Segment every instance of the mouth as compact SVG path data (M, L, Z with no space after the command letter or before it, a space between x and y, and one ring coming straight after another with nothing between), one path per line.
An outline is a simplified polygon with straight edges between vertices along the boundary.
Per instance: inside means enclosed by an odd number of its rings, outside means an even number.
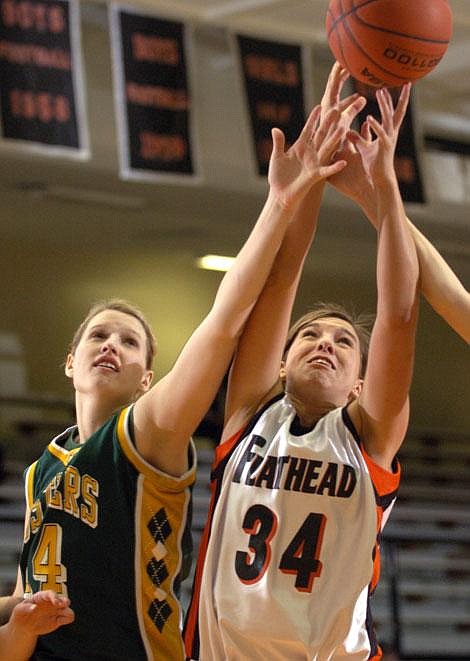
M325 368L329 369L336 370L334 363L329 358L322 356L317 356L308 360L308 364L317 367Z
M94 367L104 369L108 371L118 372L119 370L118 366L114 363L109 361L98 361L94 363Z

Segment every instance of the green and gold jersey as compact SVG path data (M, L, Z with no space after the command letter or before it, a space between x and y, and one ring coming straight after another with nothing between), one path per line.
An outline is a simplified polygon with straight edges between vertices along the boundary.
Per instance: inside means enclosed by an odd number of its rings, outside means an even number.
M26 471L26 492L28 508L23 549L20 564L26 593L49 589L69 597L75 614L75 622L39 638L34 659L61 659L69 661L92 659L138 661L142 659L173 661L185 659L180 631L181 608L177 598L190 522L190 488L195 478L195 452L191 444L191 469L178 479L154 468L139 455L133 441L132 407L127 407L111 418L82 445L75 445L72 440L75 428L67 429L50 443L40 458Z

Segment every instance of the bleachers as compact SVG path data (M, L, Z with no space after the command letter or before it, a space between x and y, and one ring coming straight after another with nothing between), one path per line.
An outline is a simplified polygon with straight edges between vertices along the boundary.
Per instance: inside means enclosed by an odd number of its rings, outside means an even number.
M11 593L16 584L17 570L20 549L23 536L23 525L25 504L23 482L20 467L14 464L7 464L7 474L0 483L0 595L6 595Z
M395 649L400 659L439 659L443 661L454 659L470 659L470 446L466 438L451 438L447 435L416 434L410 434L400 453L403 475L399 497L386 528L384 538L384 563L382 579L377 590L374 612L380 637Z

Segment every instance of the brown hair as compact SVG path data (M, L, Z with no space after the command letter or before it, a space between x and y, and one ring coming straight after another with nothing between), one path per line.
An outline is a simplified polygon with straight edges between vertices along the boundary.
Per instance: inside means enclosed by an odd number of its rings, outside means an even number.
M334 303L326 303L320 302L314 308L302 316L293 324L289 330L284 350L284 360L294 340L300 331L310 324L317 320L329 317L338 318L347 321L354 328L359 340L361 360L360 378L364 376L367 364L367 359L370 337L370 329L373 319L373 315L357 314L348 311L344 306Z
M100 301L92 305L83 321L81 323L75 333L69 347L69 353L74 354L86 328L92 318L98 314L106 310L114 310L132 316L140 322L145 332L146 338L146 368L151 369L154 357L156 353L156 341L150 326L141 310L135 306L122 299L108 299L110 300Z

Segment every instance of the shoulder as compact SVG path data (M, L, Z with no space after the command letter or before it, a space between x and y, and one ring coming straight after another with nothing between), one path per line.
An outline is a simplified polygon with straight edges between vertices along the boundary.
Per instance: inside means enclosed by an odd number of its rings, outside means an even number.
M244 430L251 429L253 425L253 421L257 421L261 416L277 402L282 402L285 398L285 393L277 384L256 406L237 410L225 420L224 427L221 438L222 443L236 435L240 436L240 433Z
M120 411L115 422L115 431L119 447L126 460L141 474L149 478L154 482L158 482L170 490L180 490L192 484L195 480L196 462L196 451L192 438L190 440L187 452L187 461L185 470L178 475L174 475L151 463L140 454L136 441L135 436L133 412L134 412L134 405L130 405Z

